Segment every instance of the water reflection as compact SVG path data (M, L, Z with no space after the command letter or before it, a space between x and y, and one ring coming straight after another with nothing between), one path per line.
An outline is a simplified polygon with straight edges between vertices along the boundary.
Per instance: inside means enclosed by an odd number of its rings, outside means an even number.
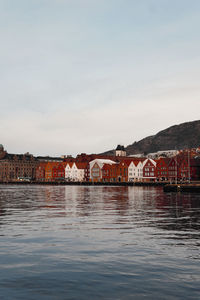
M200 272L199 237L200 219L200 194L164 194L161 188L139 187L67 186L20 186L8 185L0 187L0 289L4 299L120 299L198 299Z
M80 217L109 216L110 221L114 221L114 224L121 223L128 223L133 225L157 227L165 230L184 231L198 231L200 228L200 195L196 194L178 194L174 193L168 194L164 194L161 188L139 187L116 187L66 186L19 186L1 186L0 191L0 221L2 225L7 215L11 216L19 213L35 211L42 211L46 212L46 217L51 218L60 215L60 217Z

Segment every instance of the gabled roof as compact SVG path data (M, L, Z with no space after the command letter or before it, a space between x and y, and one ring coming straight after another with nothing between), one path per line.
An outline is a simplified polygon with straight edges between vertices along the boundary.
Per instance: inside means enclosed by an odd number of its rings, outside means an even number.
M67 162L65 166L65 169L68 165L71 169L72 167L74 163L75 162Z
M150 158L147 158L143 163L143 165L147 165L146 164L149 160L151 163L152 164L155 166L156 166L156 161Z
M167 158L161 157L155 160L158 165L161 165L159 164L163 163L167 166L168 166L171 160L171 158L169 158L165 157Z

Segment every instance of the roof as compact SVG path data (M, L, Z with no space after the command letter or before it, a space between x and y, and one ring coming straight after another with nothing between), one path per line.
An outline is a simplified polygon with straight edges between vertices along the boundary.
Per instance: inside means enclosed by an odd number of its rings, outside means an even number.
M44 156L37 156L37 159L41 161L47 161L51 162L56 161L54 162L59 161L60 161L60 162L64 160L64 159L60 157L56 157Z
M112 160L108 159L94 159L94 160L90 162L90 164L94 162L100 163L103 164L115 164L116 162Z
M74 163L75 162L67 162L65 166L65 168L66 168L68 164L71 169L72 167Z
M161 164L161 163L165 163L166 165L170 165L169 164L171 160L171 158L165 157L167 158L161 157L157 159L155 159L156 163Z
M17 159L19 162L19 160L24 161L28 161L37 160L37 158L30 154L12 154L6 153L4 157L3 156L3 160L7 160L11 161Z
M46 166L45 167L46 170L50 170L54 168L55 167L57 167L59 163L57 162L47 162Z
M143 162L143 166L144 164L145 166L148 161L152 163L150 164L153 164L155 167L156 165L156 161L150 158L148 158Z
M123 145L118 145L116 149L117 152L117 150L120 151L125 151L125 149Z
M75 162L76 165L78 169L86 169L88 164L83 162Z

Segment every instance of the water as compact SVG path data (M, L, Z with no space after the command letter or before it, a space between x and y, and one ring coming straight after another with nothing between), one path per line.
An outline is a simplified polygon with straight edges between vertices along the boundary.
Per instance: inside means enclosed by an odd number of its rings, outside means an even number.
M200 299L200 194L164 194L162 188L138 187L66 186L22 186L9 185L0 187L0 300L24 300L102 299Z

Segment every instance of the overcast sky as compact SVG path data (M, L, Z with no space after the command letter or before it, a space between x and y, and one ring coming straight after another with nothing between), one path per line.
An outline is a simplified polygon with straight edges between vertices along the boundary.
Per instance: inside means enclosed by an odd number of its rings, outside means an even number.
M116 147L119 143L127 145L153 134L172 125L200 119L200 0L194 0L16 0L0 0L0 141L9 153L24 153L28 151L36 155L53 155L102 152Z

